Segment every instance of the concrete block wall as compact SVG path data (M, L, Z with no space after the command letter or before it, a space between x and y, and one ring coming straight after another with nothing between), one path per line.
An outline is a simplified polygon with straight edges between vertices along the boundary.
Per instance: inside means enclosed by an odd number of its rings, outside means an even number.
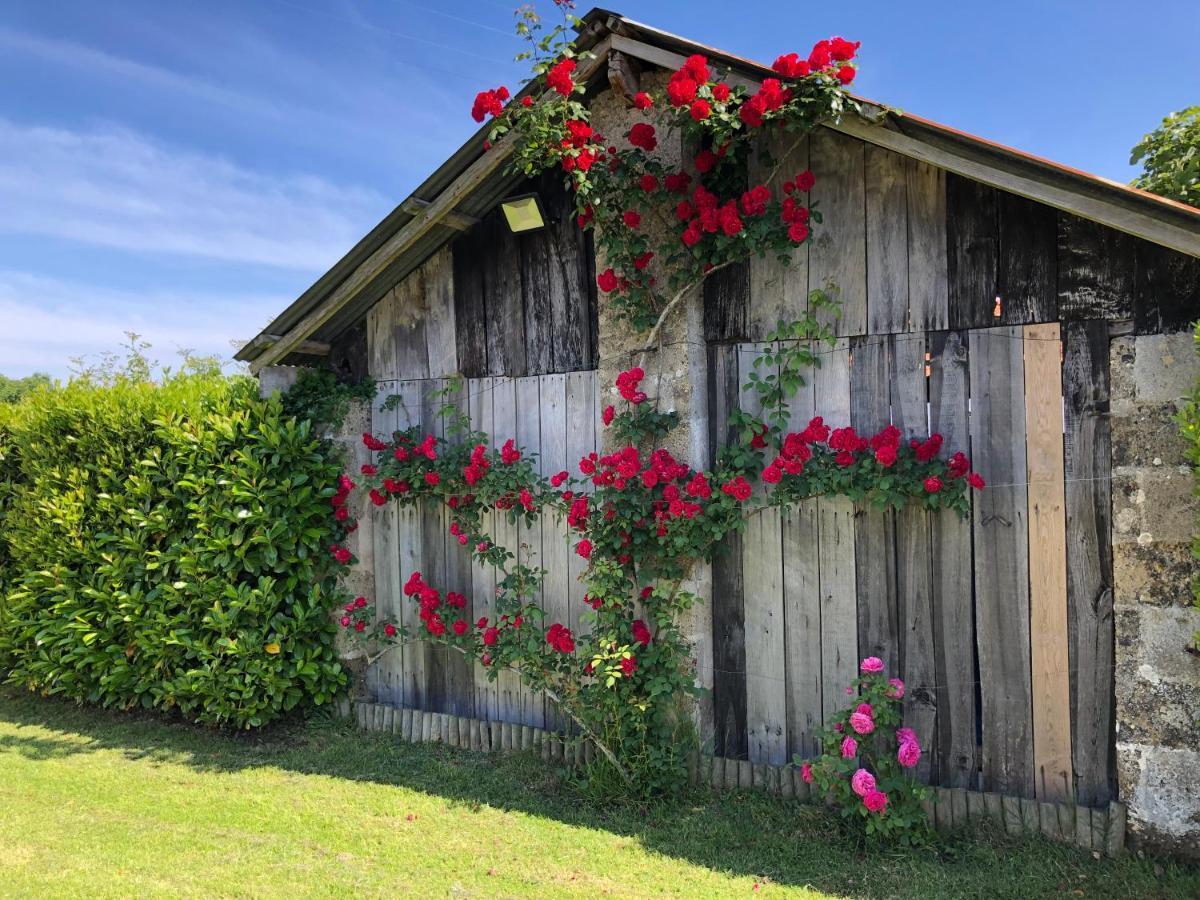
M1198 512L1193 478L1174 416L1200 375L1200 366L1191 333L1116 337L1110 347L1113 501L1116 733L1117 766L1120 795L1129 808L1129 834L1131 842L1200 858L1200 656L1187 652L1193 632L1200 628L1200 613L1192 607L1191 581L1198 569L1190 550Z

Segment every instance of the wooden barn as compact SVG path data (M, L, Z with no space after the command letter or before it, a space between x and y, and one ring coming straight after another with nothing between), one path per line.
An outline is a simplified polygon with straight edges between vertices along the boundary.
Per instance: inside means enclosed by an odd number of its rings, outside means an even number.
M1188 327L1200 314L1200 212L905 113L824 125L797 152L795 169L811 168L827 225L784 266L770 259L731 268L710 279L673 323L669 345L646 368L666 370L671 401L685 418L676 442L693 465L704 465L728 439L726 423L748 366L775 323L803 311L809 289L834 280L844 301L838 339L793 410L799 423L816 414L869 431L894 422L909 436L941 431L949 448L965 448L990 485L975 497L970 519L913 510L887 514L821 498L778 518L762 517L725 547L701 580L709 601L690 624L701 683L712 690L699 711L705 747L717 756L776 764L813 752L816 728L840 704L861 656L878 655L908 684L907 717L926 745L919 776L935 784L1102 807L1118 797L1132 803L1133 826L1173 841L1175 824L1157 821L1149 794L1167 765L1146 748L1196 753L1195 720L1167 730L1155 724L1158 696L1143 671L1156 629L1187 626L1188 540L1166 522L1190 507L1191 483L1169 429L1176 384L1196 380ZM506 174L503 148L484 153L482 131L468 142L237 355L265 378L280 366L328 366L347 379L375 378L380 391L370 428L381 434L417 421L438 428L436 392L451 378L464 378L457 400L478 428L535 451L546 474L570 467L604 440L597 420L613 378L639 344L614 325L597 296L592 241L574 223L572 203L555 172L531 182ZM505 676L493 685L456 655L412 645L377 662L363 687L373 701L540 727L555 725L548 704ZM597 55L582 67L595 117L619 135L635 120L628 93L701 52L749 84L771 74L765 66L593 9L580 37ZM414 619L399 590L411 570L468 596L480 615L494 592L494 573L473 564L446 531L444 509L388 510L367 522L359 554L380 606ZM561 526L549 521L528 534L501 523L498 538L548 569L542 602L555 619L577 624L584 609L581 567ZM514 235L498 207L502 199L532 193L540 197L546 227ZM395 393L405 401L390 411L381 402Z

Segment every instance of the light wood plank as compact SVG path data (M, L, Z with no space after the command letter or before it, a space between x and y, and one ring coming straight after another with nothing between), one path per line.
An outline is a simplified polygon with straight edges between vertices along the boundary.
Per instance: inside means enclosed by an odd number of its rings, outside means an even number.
M469 629L473 622L471 557L469 547L459 543L458 538L450 533L450 526L454 520L453 511L446 505L441 507L446 556L445 565L446 571L445 592L453 591L465 596L466 606L459 610L446 605L444 618L448 629L461 619ZM475 692L473 662L462 653L448 648L446 654L445 678L446 682L446 709L452 723L457 716L475 716ZM451 392L446 396L446 403L453 408L444 424L444 437L453 444L461 444L464 439L463 419L469 420L469 401L465 380L448 378L445 383Z
M543 584L543 606L546 616L546 624L560 623L571 629L569 595L569 558L570 552L565 539L566 527L565 518L545 510L538 522L542 552L541 563L546 572ZM539 471L546 479L567 468L568 462L567 375L549 374L540 377L540 446ZM545 702L545 727L560 731L569 720L559 712L552 701L547 698Z
M381 508L368 503L372 520L373 560L376 614L380 620L399 622L405 597L401 594L399 515L398 503L391 502ZM398 705L403 701L403 646L396 646L376 663L376 697L386 703ZM389 396L395 393L395 382L378 382L376 399L372 407L372 432L388 441L397 427L400 418L396 409L384 409Z
M426 583L442 594L442 604L438 611L444 621L448 616L448 608L445 602L449 572L446 541L448 537L444 509L441 503L430 499L420 501L420 515L422 522L421 571ZM444 712L448 703L448 655L451 651L445 646L422 642L425 650L425 710L438 713ZM440 438L445 436L445 421L440 412L446 400L443 394L445 383L444 379L425 379L420 382L421 396L421 424L423 432Z
M566 377L566 403L567 447L566 464L562 467L574 476L579 476L578 462L587 454L597 449L596 420L597 399L596 394L596 371L570 372ZM576 539L563 521L560 526L562 533L562 541L566 549L570 627L579 634L592 630L585 624L584 615L592 610L583 602L586 588L580 580L587 563L572 550Z
M540 376L529 376L516 379L516 443L533 463L536 470L540 464L541 448L541 433L540 429L541 407L540 393L541 381ZM520 562L536 570L544 566L541 525L539 520L528 526L519 518L517 533ZM519 723L542 728L545 724L545 699L522 684L519 694L520 712ZM531 599L544 609L543 590L540 586Z
M809 289L835 284L842 304L841 315L836 324L836 333L840 335L858 335L867 331L865 195L865 145L860 141L827 129L819 129L810 136L810 164L815 180L810 199L818 205L823 217L823 223L815 227L809 253Z
M493 446L499 447L510 437L515 439L517 429L516 383L514 379L496 377L493 381ZM520 720L522 710L520 700L522 687L519 676L511 670L500 671L497 683L498 691L498 715L501 720L508 722ZM514 563L518 541L518 528L507 512L498 510L495 514L496 526L495 534L497 544L507 549L514 554ZM496 574L497 584L503 575L498 570Z
M395 307L395 289L391 289L367 314L368 370L370 376L378 381L393 381L399 378L399 361L394 327Z
M867 307L868 332L873 335L901 332L907 329L909 303L909 241L906 161L903 156L873 145L865 145L865 162Z
M1025 397L1029 522L1030 613L1035 779L1036 795L1041 799L1064 801L1073 798L1067 616L1067 579L1061 349L1059 324L1025 326Z
M414 505L397 509L397 528L401 585L422 568L423 520L419 508ZM427 648L423 641L417 640L405 646L402 661L402 702L407 707L422 709L426 700L425 671ZM397 384L396 392L400 399L397 408L397 428L403 431L421 422L421 382L405 381ZM418 616L418 606L411 598L402 597L402 622L411 635L418 636L423 632L423 625Z
M1026 482L1026 451L1024 406L1025 384L1021 327L1003 327L970 332L971 440L975 467L989 479L989 487L976 496L974 503L975 612L982 714L982 769L984 789L1026 797L1033 797L1034 779L1030 665L1029 572Z
M448 377L458 373L455 305L454 296L454 271L453 258L449 247L444 247L428 259L421 268L426 310L425 334L429 372L432 377Z
M750 297L747 328L749 338L762 341L781 321L790 322L799 318L807 309L809 241L790 249L786 264L776 255L751 258L749 262ZM783 184L808 168L809 160L808 139L776 130L764 140L770 159L766 161L754 153L750 162L750 184L765 183L777 197L781 193ZM779 171L770 178L777 165Z
M493 625L496 619L495 602L495 568L475 560L471 568L472 608L475 618L486 617L489 625ZM486 377L468 380L469 404L472 430L486 435L489 442L493 431L492 400L495 378ZM497 716L497 697L496 682L488 680L486 668L476 661L474 676L476 717L490 721ZM481 516L482 529L490 535L495 535L495 511L488 511Z
M397 359L397 377L403 379L424 379L430 376L429 353L426 335L427 315L423 273L418 268L395 287L392 320L395 336Z

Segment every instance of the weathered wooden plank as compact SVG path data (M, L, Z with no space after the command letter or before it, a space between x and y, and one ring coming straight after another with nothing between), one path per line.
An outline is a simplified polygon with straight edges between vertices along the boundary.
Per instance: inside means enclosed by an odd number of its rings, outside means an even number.
M475 378L486 375L488 371L486 332L487 315L484 285L484 258L487 251L485 228L477 227L457 238L450 246L453 258L454 299L456 348L460 372L466 377Z
M496 210L487 216L479 228L485 232L488 249L484 256L484 289L487 318L486 336L488 364L488 374L512 377L524 375L526 371L525 338L525 322L523 304L523 284L520 252L517 237L508 228L500 211Z
M394 288L367 312L368 374L377 381L395 381L399 376L399 359L396 344L396 333L393 325L396 305Z
M1109 344L1106 323L1093 321L1066 325L1063 382L1065 421L1065 450L1068 626L1071 681L1071 745L1077 802L1092 807L1105 805L1113 796L1114 745L1113 694L1114 638L1111 529L1111 439L1109 425Z
M744 635L743 542L741 533L731 533L722 540L716 549L712 565L713 679L714 754L719 757L736 758L747 753L747 725L746 648ZM735 345L709 346L709 416L711 453L714 459L721 448L737 439L737 434L729 425L729 415L739 404L738 353Z
M470 549L449 533L454 511L443 505L441 512L446 554L444 592L453 592L463 595L466 605L462 608L454 608L444 602L444 617L447 628L454 628L460 619L469 629L475 620L472 603L472 567ZM474 663L461 652L447 648L445 664L446 698L446 709L452 721L459 716L472 716L476 714L475 703ZM460 379L450 379L444 382L450 392L446 395L445 402L454 409L443 426L445 437L453 443L461 443L464 438L461 427L462 419L469 419L469 399L465 382Z
M822 726L821 606L818 504L815 499L794 506L782 514L782 537L784 568L785 645L786 650L788 742L789 753L812 757L819 753L819 732ZM788 431L801 432L816 413L816 384L811 379L790 399Z
M517 425L516 380L507 378L496 378L493 382L493 446L501 446L506 439L516 437ZM521 688L519 676L511 670L502 670L497 679L497 713L500 720L511 721L520 717L521 710L519 699ZM497 544L515 554L509 564L515 561L518 532L515 522L511 521L508 512L496 511L495 516L495 535ZM497 570L496 576L497 586L504 573Z
M985 327L999 322L994 313L997 295L999 258L998 201L996 188L948 172L946 176L949 327L955 329Z
M816 180L810 196L813 203L819 203L824 222L816 228L809 253L809 288L824 287L830 280L837 286L842 306L835 332L840 335L858 335L867 331L866 231L863 213L865 205L865 143L828 129L819 129L810 136L810 166Z
M422 522L421 569L425 582L442 593L442 604L438 611L444 621L449 615L445 597L448 573L446 540L448 536L443 506L435 500L425 500L420 503L420 514ZM448 682L449 651L446 647L425 643L425 666L426 688L424 709L441 714L448 706ZM421 423L424 433L445 437L445 421L440 412L445 402L445 379L427 379L420 382L421 392Z
M703 294L703 315L705 339L710 342L725 342L747 340L750 332L748 322L751 297L750 268L748 263L735 263L715 272L704 280L702 288Z
M401 379L421 379L429 377L429 356L426 336L427 312L423 272L418 268L398 284L394 290L395 301L392 310L392 326L395 331L395 340L397 356L397 377Z
M527 375L536 375L551 371L553 367L553 344L556 337L553 330L551 257L553 240L546 227L538 230L517 236L521 257L524 328L524 345ZM492 328L501 327L500 323L492 323Z
M1027 501L1023 484L1026 480L1023 343L1020 327L1004 327L970 332L971 440L975 466L990 481L990 486L976 495L973 508L976 629L982 713L982 769L984 789L1032 797L1034 781L1030 659Z
M932 597L937 715L936 768L940 784L971 788L977 787L978 764L975 651L972 572L973 566L971 522L950 511L941 511L931 516ZM954 331L929 335L929 368L930 432L943 434L947 452L970 452L968 343L963 335Z
M546 626L556 622L572 628L569 598L569 558L572 554L565 538L567 528L565 518L544 511L539 520L541 548L541 565L546 571L543 583L543 606L546 616ZM539 471L546 479L567 468L568 462L568 434L570 427L567 417L567 375L549 374L540 377L540 444ZM546 728L561 730L568 726L568 720L559 713L553 702L547 698L544 703Z
M1063 801L1073 798L1067 616L1067 579L1064 464L1063 460L1062 349L1058 323L1024 326L1025 404L1028 482L1031 664L1034 740L1035 792L1040 799Z
M866 249L867 283L867 331L873 335L901 332L907 329L909 305L908 253L909 245L907 183L906 162L903 156L875 145L866 145L865 151Z
M372 520L371 527L376 614L380 620L399 622L405 598L401 594L399 515L398 503L392 502L382 507L368 506ZM403 646L396 646L375 664L376 696L387 703L399 705L403 700ZM390 438L399 423L397 409L385 409L388 397L395 392L394 382L381 382L372 409L372 433Z
M469 409L472 431L482 433L490 441L493 430L492 406L494 379L486 377L468 380L467 384ZM476 620L484 616L490 625L495 623L495 571L493 567L477 561L471 565L471 590L472 612ZM476 661L474 674L475 696L475 716L488 720L495 718L497 711L496 683L488 679L486 669ZM495 520L495 511L488 511L481 516L483 531L494 536Z
M425 333L430 376L435 377L451 377L459 372L457 349L454 291L454 263L449 248L444 248L433 255L421 266L425 296L426 316Z
M745 335L752 340L763 340L781 321L790 322L799 318L807 309L809 243L805 242L792 248L786 255L786 263L773 254L749 260L749 306ZM808 167L808 138L774 130L765 139L766 157L752 154L749 165L751 184L765 184L778 196L784 182L791 181Z
M911 503L895 513L896 545L895 549L897 606L900 624L900 676L905 683L904 712L905 723L915 731L925 750L914 773L920 780L929 781L936 776L937 732L936 657L934 639L934 576L930 513ZM888 342L891 358L892 416L904 439L925 439L928 435L927 379L925 373L925 344L923 335L896 335Z
M566 421L567 425L566 462L562 468L576 476L580 475L578 466L581 459L596 448L598 443L595 430L597 401L595 371L571 372L566 377ZM584 615L592 610L584 601L586 589L580 579L586 568L586 561L573 551L576 536L568 531L564 520L561 525L562 541L566 549L567 587L570 627L577 633L584 633L584 628L590 631L590 627L585 624Z
M948 288L946 172L942 169L909 157L906 162L908 215L908 260L909 304L906 331L914 332L943 330L948 326L949 306Z
M1058 218L1057 268L1058 272L1058 314L1063 321L1094 319L1132 319L1135 275L1135 239L1126 234L1069 213L1060 212Z
M536 466L541 454L541 440L540 419L541 407L540 394L541 380L537 375L516 379L516 441L522 452L528 454ZM536 521L530 526L519 520L517 530L518 558L523 565L536 569L543 566L541 524ZM545 712L544 699L522 684L518 694L520 709L518 721L523 724L545 727ZM543 606L543 593L540 587L529 599ZM519 505L515 508L521 512Z
M785 644L781 523L778 514L764 514L749 518L742 540L742 557L747 700L746 705L749 758L752 762L782 763L787 759L786 714ZM747 386L755 361L766 345L750 343L738 345L738 381ZM756 390L742 388L739 404L744 412L759 418L762 412ZM759 366L758 373L764 377L768 373Z
M857 604L854 505L846 498L822 497L817 500L819 533L823 714L825 721L846 703L845 689L857 675L859 658L857 642ZM815 406L817 413L831 423L848 422L851 411L849 340L842 337L824 358L821 368L814 374Z
M1196 310L1200 305L1200 257L1188 255L1139 239L1136 243L1135 260L1134 322L1136 334L1149 334L1187 329L1197 316Z
M543 204L547 222L546 232L550 236L549 253L550 303L552 336L552 372L571 372L595 367L592 333L596 311L594 303L581 302L581 298L594 297L595 287L589 268L592 254L591 233L581 231L576 221L574 198L564 186L560 173L548 171L538 179L538 192Z
M416 571L421 571L423 563L423 518L419 509L413 506L396 509L400 576L402 585ZM423 641L415 640L405 646L401 662L401 692L403 704L407 707L421 709L426 701L426 681L425 670L428 648ZM421 423L421 381L404 381L395 385L395 392L399 398L396 408L396 426L398 430L405 430ZM406 597L401 598L401 620L410 634L416 636L422 633L417 604Z
M1001 299L1001 324L1021 324L1054 321L1057 317L1057 211L1037 202L1003 191L998 194L998 222L1000 251L997 274L997 292Z
M899 672L899 628L896 575L895 516L893 510L882 510L864 501L856 504L855 547L858 631L858 645L862 656L876 656L882 659L892 674ZM860 434L871 436L891 423L891 375L888 336L872 334L850 341L850 423ZM832 421L832 427L841 427L845 422Z

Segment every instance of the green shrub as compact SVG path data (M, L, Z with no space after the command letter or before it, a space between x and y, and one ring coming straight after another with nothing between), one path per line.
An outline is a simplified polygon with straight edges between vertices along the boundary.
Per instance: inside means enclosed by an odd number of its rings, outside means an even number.
M105 385L81 380L0 409L0 660L9 681L50 693L122 708L137 706L174 710L203 723L259 726L301 703L326 704L345 684L329 610L340 601L329 545L342 537L328 503L341 467L329 444L316 435L310 422L286 415L279 399L259 401L252 380L210 373L170 376L162 385L121 377Z

